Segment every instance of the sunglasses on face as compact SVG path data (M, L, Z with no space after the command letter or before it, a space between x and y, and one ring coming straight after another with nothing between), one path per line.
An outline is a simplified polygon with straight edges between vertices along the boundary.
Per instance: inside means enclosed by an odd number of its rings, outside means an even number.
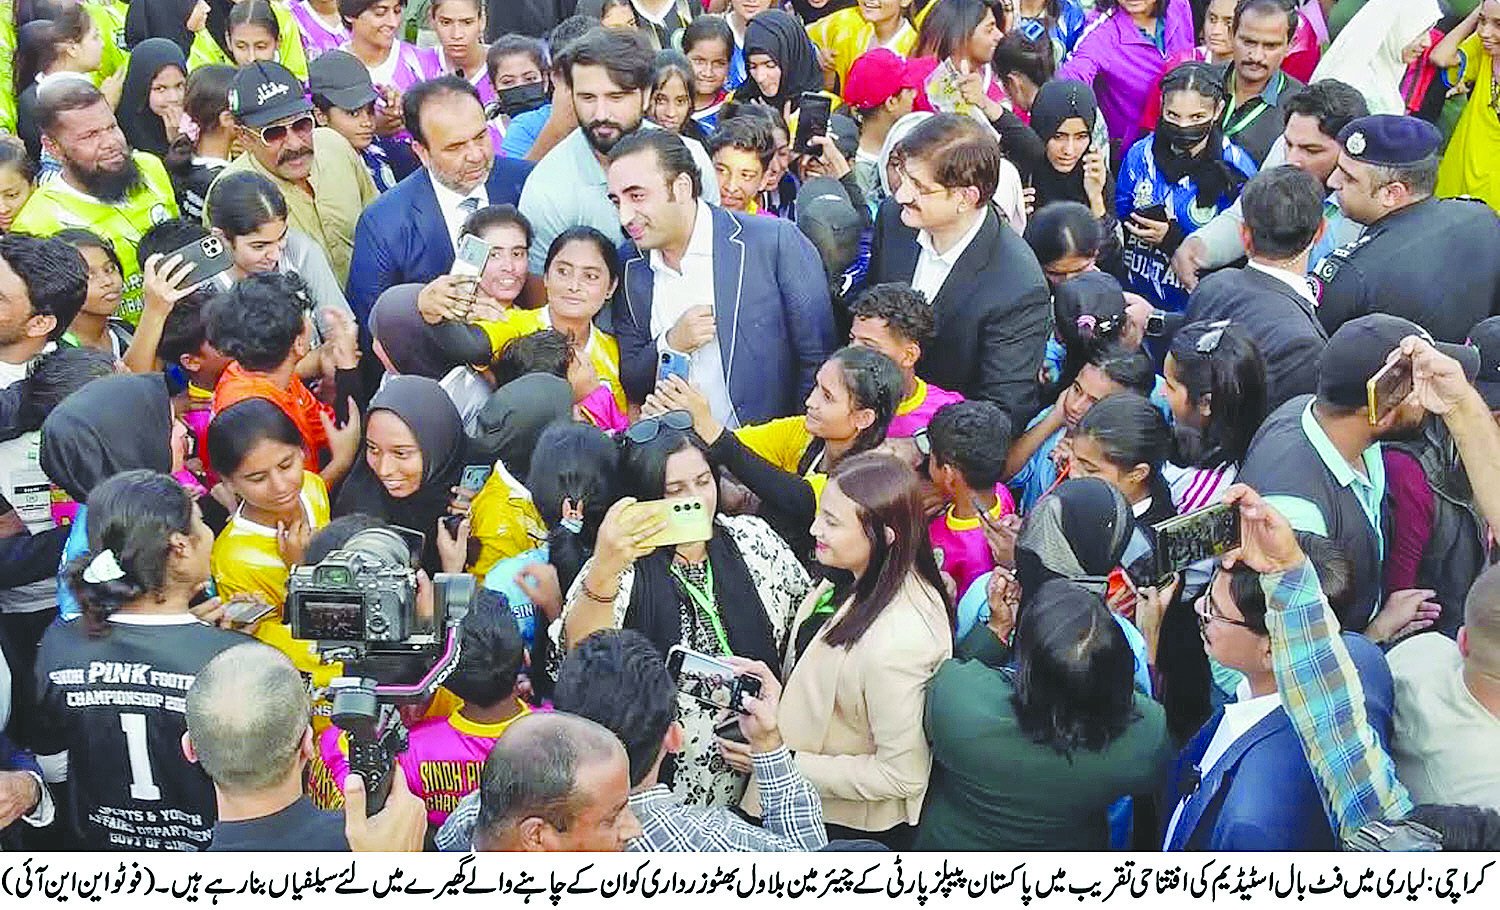
M274 145L283 142L289 134L294 132L300 136L310 135L316 124L315 120L310 114L301 116L291 122L271 125L260 129L256 133L265 145Z
M687 411L678 410L668 412L658 417L646 418L629 427L625 434L626 440L634 444L647 444L659 436L663 427L685 432L692 428L693 424L691 415Z

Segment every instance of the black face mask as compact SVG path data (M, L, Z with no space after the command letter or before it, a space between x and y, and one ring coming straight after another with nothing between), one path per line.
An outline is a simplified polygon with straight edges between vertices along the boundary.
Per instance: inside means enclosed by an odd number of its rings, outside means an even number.
M1178 155L1186 155L1207 138L1213 127L1212 121L1193 126L1176 125L1162 118L1158 125L1157 130L1172 152Z
M499 91L498 95L501 111L508 117L513 118L521 114L540 108L550 100L550 93L545 82L513 86Z

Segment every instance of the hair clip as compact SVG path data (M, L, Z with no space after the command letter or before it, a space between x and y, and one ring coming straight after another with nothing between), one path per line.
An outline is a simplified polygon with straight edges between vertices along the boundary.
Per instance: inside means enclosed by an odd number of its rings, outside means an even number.
M124 577L125 573L111 549L104 549L95 555L83 573L82 578L86 583L99 584L118 580Z

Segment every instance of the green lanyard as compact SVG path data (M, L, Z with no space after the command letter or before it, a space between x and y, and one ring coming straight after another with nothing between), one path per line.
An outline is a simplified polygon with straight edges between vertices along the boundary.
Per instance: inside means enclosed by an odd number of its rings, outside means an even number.
M1238 121L1231 123L1231 119L1235 111L1234 101L1231 93L1223 118L1223 132L1226 137L1233 137L1247 128L1262 116L1270 107L1261 95L1253 98L1242 111L1242 115ZM1273 78L1278 81L1278 90L1284 86L1284 75L1278 72Z
M705 561L706 579L706 586L701 588L687 578L685 574L674 564L671 569L674 575L681 583L689 598L707 618L723 653L729 655L733 653L713 599L712 593L714 588L712 564Z

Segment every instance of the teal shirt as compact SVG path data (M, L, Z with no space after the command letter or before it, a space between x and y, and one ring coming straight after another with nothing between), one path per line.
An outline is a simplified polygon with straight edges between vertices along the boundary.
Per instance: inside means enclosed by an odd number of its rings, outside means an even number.
M1361 458L1365 471L1363 476L1351 467L1316 420L1310 402L1301 417L1301 428L1334 480L1354 493L1367 520L1375 531L1382 560L1386 549L1381 522L1381 504L1385 494L1386 482L1382 451L1379 443L1374 443L1363 452ZM1266 501L1284 515L1293 529L1328 537L1327 521L1318 505L1304 498L1286 495L1266 496Z

